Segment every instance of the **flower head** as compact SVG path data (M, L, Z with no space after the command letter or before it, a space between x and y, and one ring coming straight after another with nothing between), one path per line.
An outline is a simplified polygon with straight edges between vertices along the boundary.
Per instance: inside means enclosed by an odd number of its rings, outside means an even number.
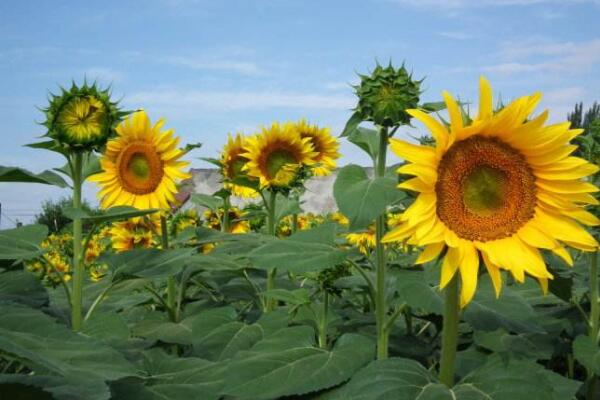
M425 246L416 263L424 263L444 255L440 286L444 288L458 272L462 281L461 304L466 305L475 293L481 256L498 295L501 289L501 269L507 270L521 283L527 274L537 278L545 290L550 275L539 249L545 249L559 255L571 266L573 262L565 245L586 251L596 251L598 243L581 225L598 225L600 221L582 207L586 204L599 204L592 194L599 188L581 179L597 171L598 167L570 154L577 148L568 142L583 131L571 128L569 123L546 125L547 110L535 117L530 116L542 97L539 93L518 98L496 113L493 109L491 88L487 80L481 78L478 117L466 123L459 106L447 92L444 96L451 122L446 126L420 110L413 109L406 111L425 125L435 139L435 147L417 145L396 139L391 139L391 150L409 162L398 169L399 173L415 176L400 184L399 188L419 192L418 197L401 217L402 223L384 237L384 242L405 241L410 245Z

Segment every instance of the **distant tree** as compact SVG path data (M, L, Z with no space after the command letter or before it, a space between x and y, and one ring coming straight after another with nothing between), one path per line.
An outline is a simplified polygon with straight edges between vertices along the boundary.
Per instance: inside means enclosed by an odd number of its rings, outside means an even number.
M592 106L584 112L583 109L583 103L576 103L573 112L567 114L567 118L571 123L571 128L578 129L583 129L584 133L578 136L575 141L579 146L576 155L585 158L594 163L600 163L600 103L594 102Z
M35 216L35 223L48 226L49 232L52 233L57 233L63 230L63 229L72 222L64 213L64 209L72 206L72 199L68 197L64 197L58 200L47 200L43 202L41 206L42 210L41 213ZM82 204L83 209L90 212L94 212L88 203L84 201Z

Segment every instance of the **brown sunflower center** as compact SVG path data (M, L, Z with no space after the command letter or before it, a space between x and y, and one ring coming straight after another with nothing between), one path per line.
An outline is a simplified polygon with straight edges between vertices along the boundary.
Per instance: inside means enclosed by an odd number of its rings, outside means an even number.
M437 198L437 214L444 223L461 238L469 240L488 241L510 236L533 217L536 200L535 178L531 169L522 154L500 140L478 136L474 136L465 140L455 143L442 158L438 168L438 180L435 187Z
M118 175L121 185L127 192L139 195L147 194L155 191L162 179L164 173L162 160L154 148L150 143L130 143L121 153L117 160Z
M296 160L294 156L291 152L286 149L277 149L268 154L266 161L266 168L269 176L273 178L277 176L278 172L288 164L295 164Z

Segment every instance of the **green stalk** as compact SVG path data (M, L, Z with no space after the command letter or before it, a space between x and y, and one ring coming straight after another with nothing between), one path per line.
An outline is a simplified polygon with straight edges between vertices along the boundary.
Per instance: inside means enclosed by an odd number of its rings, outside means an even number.
M598 279L598 252L593 252L590 256L590 306L589 329L588 333L591 340L596 344L598 343L598 335L600 328L600 311ZM588 371L587 386L587 393L586 400L593 400L595 397L597 377L592 371Z
M455 363L458 334L459 310L459 301L458 278L456 274L445 288L444 292L445 300L443 320L442 339L442 349L439 376L440 381L448 387L454 386Z
M221 231L225 233L229 232L230 228L230 220L229 211L231 207L230 202L230 198L231 197L227 196L224 198L223 205L223 216L221 226Z
M82 251L82 219L78 216L73 219L73 281L71 303L71 326L74 331L80 331L82 326L82 298L84 275L84 264L81 257ZM77 151L74 155L74 159L72 171L73 189L73 207L77 210L81 208L81 195L83 180L83 154Z
M175 280L173 276L169 276L167 280L167 304L168 310L170 317L173 322L177 322L177 316L175 315L176 299L176 284ZM163 251L169 249L169 241L168 232L167 221L165 216L161 214L160 218L161 224L161 242Z
M385 212L376 218L376 244L375 248L376 258L376 302L375 306L376 310L377 348L377 359L386 359L388 356L388 339L389 333L386 329L386 315L387 309L385 287L386 261L385 249L382 240L385 233ZM380 127L380 137L379 150L376 167L375 176L379 178L385 176L386 159L388 140L388 130L384 127Z
M276 192L270 189L267 207L267 234L275 236L276 232L275 210L276 204ZM267 290L275 289L276 268L272 269L267 272ZM267 300L266 309L267 312L273 311L276 307L276 300L271 298Z
M323 290L324 295L323 296L323 307L322 314L320 319L319 328L319 335L318 342L319 348L323 349L327 349L327 333L328 317L329 299L329 295L327 291Z

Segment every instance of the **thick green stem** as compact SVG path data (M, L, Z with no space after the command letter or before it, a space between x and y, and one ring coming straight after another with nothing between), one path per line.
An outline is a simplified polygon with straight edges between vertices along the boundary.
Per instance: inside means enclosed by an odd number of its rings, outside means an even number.
M177 322L178 317L175 312L176 308L176 284L174 276L169 276L167 280L167 304L168 310L170 317L173 322ZM168 233L167 220L165 216L161 214L160 218L161 224L161 239L162 249L165 250L169 249L169 238Z
M229 211L231 207L230 202L230 198L231 197L227 196L224 198L223 205L223 214L221 226L221 231L226 233L229 232L230 228L230 215Z
M71 301L71 325L73 330L77 331L81 330L82 322L82 298L84 275L84 264L82 261L82 221L79 216L74 218L73 223L73 283ZM77 151L74 156L72 172L73 188L73 209L80 209L81 205L81 195L83 180L83 154Z
M319 336L318 340L319 348L323 349L327 348L327 336L328 318L329 298L329 294L325 289L323 292L323 307L322 314L320 319L319 328Z
M375 248L376 258L376 318L377 340L377 359L386 359L388 356L388 337L389 333L386 329L386 314L387 312L385 282L386 266L386 260L385 249L382 240L385 233L386 224L385 223L385 212L376 218L376 244ZM381 127L379 133L380 138L375 177L381 177L385 176L386 159L388 139L388 132L386 127Z
M443 320L442 341L442 347L439 376L440 381L448 387L452 387L454 383L455 366L455 362L457 346L458 331L459 313L459 301L458 278L456 274L444 289L445 300Z
M269 193L268 204L266 205L267 211L267 234L275 236L276 234L276 223L275 219L276 197L276 192L272 190ZM267 290L271 290L275 289L276 268L270 269L267 274ZM275 309L277 304L275 299L269 298L266 303L266 311L269 312Z
M590 299L590 305L589 328L588 333L590 338L594 343L598 343L598 336L600 328L600 311L598 279L598 252L593 252L590 256L590 262L589 266L590 274L589 280L590 284L590 291L589 295ZM587 384L587 393L586 400L592 400L595 398L596 386L597 378L593 371L588 371Z

